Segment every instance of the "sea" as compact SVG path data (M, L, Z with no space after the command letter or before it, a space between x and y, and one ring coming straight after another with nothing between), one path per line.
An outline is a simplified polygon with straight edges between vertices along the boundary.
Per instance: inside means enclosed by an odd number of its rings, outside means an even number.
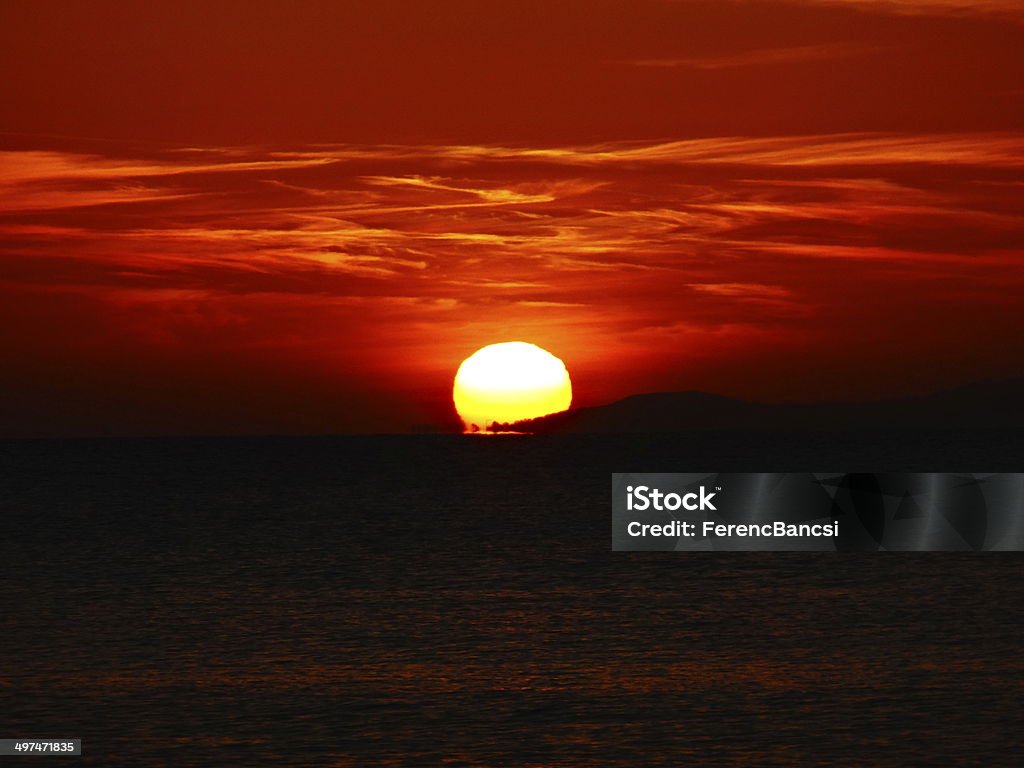
M1019 434L980 432L896 434L454 435L13 440L0 442L0 738L82 739L82 756L1 758L11 764L125 766L569 766L1024 765L1024 555L1016 553L873 553L611 552L611 472L786 471L1023 471L1024 451Z

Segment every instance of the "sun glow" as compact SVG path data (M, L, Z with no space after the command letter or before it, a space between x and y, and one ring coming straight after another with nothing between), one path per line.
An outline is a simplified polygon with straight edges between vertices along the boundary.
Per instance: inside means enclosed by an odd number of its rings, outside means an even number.
M467 431L485 430L494 423L505 424L567 410L571 402L572 394L570 378L564 363L558 358L536 345L518 341L493 344L482 348L462 362L455 378L453 396L456 409Z

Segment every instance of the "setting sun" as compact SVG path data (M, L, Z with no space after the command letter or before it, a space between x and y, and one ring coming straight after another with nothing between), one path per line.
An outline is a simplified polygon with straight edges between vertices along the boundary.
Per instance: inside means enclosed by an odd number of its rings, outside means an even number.
M572 393L570 378L564 363L557 357L535 345L516 341L489 345L482 348L463 361L455 377L453 396L456 409L468 431L482 430L495 423L512 423L566 410L571 403Z

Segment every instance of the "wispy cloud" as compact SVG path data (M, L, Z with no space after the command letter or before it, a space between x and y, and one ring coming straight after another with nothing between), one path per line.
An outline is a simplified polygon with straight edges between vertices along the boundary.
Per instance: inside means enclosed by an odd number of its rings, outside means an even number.
M966 16L993 15L1016 17L1024 17L1024 2L1020 0L797 0L797 2L809 5L820 5L843 6L902 15L962 15ZM766 0L773 3L777 0Z
M714 70L756 66L760 67L844 58L876 52L882 49L878 46L848 43L836 43L750 50L724 54L647 59L640 59L629 62L632 66L652 68L679 68L705 70Z
M1024 137L1018 133L987 133L908 134L864 133L769 137L720 137L659 142L615 142L573 146L523 147L485 145L355 146L343 145L327 146L305 153L293 153L294 158L312 162L389 163L413 162L454 163L473 165L492 162L587 166L626 164L728 164L786 166L954 163L1019 167L1024 166Z
M3 169L0 181L9 186L21 184L55 181L94 180L176 176L186 174L267 171L319 165L335 161L329 157L267 153L260 159L238 160L229 158L239 152L226 150L199 153L199 158L185 159L172 159L169 152L167 158L149 161L110 158L99 155L48 151L0 151L0 165Z

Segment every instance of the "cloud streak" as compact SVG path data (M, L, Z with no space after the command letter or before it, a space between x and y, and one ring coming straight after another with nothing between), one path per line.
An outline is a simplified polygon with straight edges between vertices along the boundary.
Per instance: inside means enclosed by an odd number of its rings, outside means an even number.
M1024 3L1019 0L801 0L808 5L835 6L857 8L869 11L913 16L928 15L980 16L1004 16L1018 19L1024 17Z
M641 59L629 62L632 66L662 69L672 69L676 68L706 70L716 70L749 67L760 67L829 60L880 52L880 46L848 43L831 43L777 48L765 48L726 54L649 59Z

